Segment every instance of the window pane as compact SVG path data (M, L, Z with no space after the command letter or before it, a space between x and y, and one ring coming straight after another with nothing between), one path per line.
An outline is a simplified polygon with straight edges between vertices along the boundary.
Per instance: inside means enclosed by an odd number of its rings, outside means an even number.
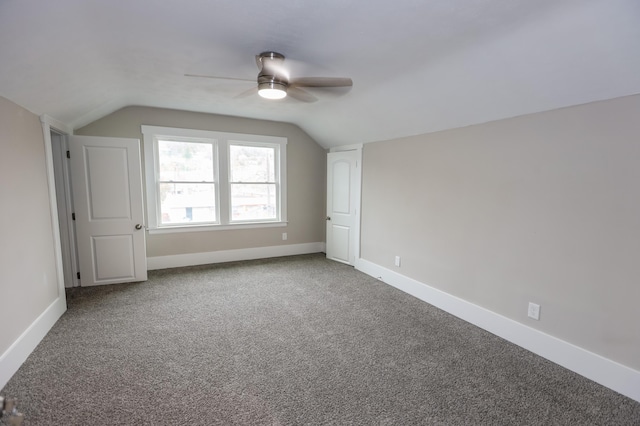
M193 223L216 222L215 193L215 184L210 184L160 183L161 209L161 224L166 225L182 223Z
M199 143L168 141L158 140L159 164L160 168L159 175L159 181L180 181L203 182L213 182L214 178L213 159L213 145L208 143Z
M269 147L260 147L236 145L229 145L230 163L230 178L231 182L275 182L275 148Z
M232 221L257 220L277 219L276 192L276 184L270 184L252 185L248 184L231 184L231 191L232 215Z

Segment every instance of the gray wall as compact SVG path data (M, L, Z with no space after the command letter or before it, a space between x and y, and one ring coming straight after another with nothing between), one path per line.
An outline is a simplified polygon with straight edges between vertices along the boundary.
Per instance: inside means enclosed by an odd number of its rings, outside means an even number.
M363 258L640 371L640 291L638 267L640 263L640 96L632 96L436 133L364 145L363 157L362 240L361 254ZM529 300L541 305L541 321L529 320L526 315ZM394 255L402 256L401 268L394 267Z
M288 226L284 228L270 228L148 235L147 252L148 257L248 248L293 244L325 242L325 223L326 151L297 126L291 124L260 120L173 110L133 106L124 108L75 131L79 135L126 137L143 140L140 125L148 125L276 136L288 137L287 154L287 170ZM282 232L288 232L288 241L282 241Z
M28 327L58 298L58 289L52 223L46 170L44 138L39 118L21 107L0 96L0 140L2 152L0 156L0 341L0 355L5 352Z

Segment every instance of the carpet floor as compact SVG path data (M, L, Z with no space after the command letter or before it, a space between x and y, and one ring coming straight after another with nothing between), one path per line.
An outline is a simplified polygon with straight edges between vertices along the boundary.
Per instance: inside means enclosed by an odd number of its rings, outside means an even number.
M75 289L68 293L68 310L0 393L19 400L19 410L25 414L25 425L491 425L640 425L640 404L448 314L345 265L326 260L322 254L151 271L147 282Z

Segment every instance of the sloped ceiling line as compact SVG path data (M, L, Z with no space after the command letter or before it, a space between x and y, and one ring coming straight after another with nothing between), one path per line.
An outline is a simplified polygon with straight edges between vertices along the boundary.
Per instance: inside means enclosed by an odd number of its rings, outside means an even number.
M37 114L45 114L78 128L127 105L141 105L291 122L299 126L325 147L403 137L632 94L640 93L640 3L635 0L537 0L470 0L345 2L341 0L318 2L259 1L221 2L186 0L180 2L76 0L41 2L33 0L6 0L0 3L0 94ZM272 102L252 96L238 100L235 96L252 86L239 81L187 78L186 73L252 78L257 74L253 56L267 49L285 53L297 76L351 77L355 84L349 92L338 95L310 90L320 101L308 104L289 99Z

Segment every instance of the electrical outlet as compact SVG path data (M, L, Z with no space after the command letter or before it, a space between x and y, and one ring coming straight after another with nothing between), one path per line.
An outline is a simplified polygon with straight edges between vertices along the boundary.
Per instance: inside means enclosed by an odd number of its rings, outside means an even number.
M528 306L528 316L533 319L538 320L539 320L540 314L540 305L530 302Z
M400 256L395 256L395 265L396 267L400 267L401 265L401 260Z
M283 241L287 240L288 236L286 232L284 233L282 233L282 239Z

